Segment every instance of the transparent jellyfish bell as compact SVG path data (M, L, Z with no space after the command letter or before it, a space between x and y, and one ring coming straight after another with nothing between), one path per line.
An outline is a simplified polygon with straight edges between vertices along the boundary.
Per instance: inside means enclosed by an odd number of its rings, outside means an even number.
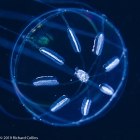
M126 82L127 68L127 50L120 34L113 24L106 19L106 17L95 12L77 8L60 8L45 13L33 20L23 31L20 35L14 47L12 55L10 68L12 81L15 91L21 102L32 115L35 120L39 120L45 123L57 126L67 126L80 125L98 119L111 109L116 103L121 95Z

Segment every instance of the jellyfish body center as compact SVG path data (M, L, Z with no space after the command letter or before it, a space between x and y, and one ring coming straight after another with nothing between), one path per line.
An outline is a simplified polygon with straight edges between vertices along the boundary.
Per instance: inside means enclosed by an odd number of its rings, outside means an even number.
M86 83L89 79L89 75L84 71L80 69L76 68L75 71L75 73L74 73L79 80L80 81L83 83Z

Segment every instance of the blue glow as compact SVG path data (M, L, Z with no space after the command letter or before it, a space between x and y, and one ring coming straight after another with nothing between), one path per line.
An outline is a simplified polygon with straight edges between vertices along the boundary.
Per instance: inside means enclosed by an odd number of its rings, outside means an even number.
M126 82L128 61L127 58L127 51L122 38L119 32L116 28L104 15L96 13L96 12L78 8L59 8L45 13L35 18L27 25L19 36L14 46L11 57L10 68L11 80L16 94L23 105L32 115L34 119L55 126L71 126L84 124L95 120L99 118L109 111L117 102L121 95ZM38 86L33 86L35 81ZM15 33L12 29L11 32ZM39 81L35 80L39 78Z

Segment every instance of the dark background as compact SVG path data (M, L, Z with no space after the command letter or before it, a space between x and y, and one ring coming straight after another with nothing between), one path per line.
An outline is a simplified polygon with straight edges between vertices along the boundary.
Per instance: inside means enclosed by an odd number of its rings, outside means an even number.
M113 109L107 114L101 118L96 121L82 126L74 127L68 127L64 128L51 126L37 121L31 120L24 120L14 119L8 116L2 111L0 111L0 136L33 136L37 137L42 140L140 140L140 83L140 42L140 0L92 0L90 1L83 1L107 16L110 21L119 29L128 50L128 55L129 67L128 80L123 94L119 101ZM5 12L0 11L0 25L5 26L17 32L21 32L27 24L23 21L15 24L15 22L10 20L8 22L4 20L3 16L8 17L6 14L6 11L13 11L16 13L20 13L24 12L26 14L30 13L30 17L33 18L38 15L36 14L36 10L41 10L40 14L45 12L45 6L29 0L0 0L0 10L4 10ZM10 91L4 89L4 82L0 82L1 85L0 90L0 103L9 113L14 114L27 118L31 118L31 116L19 102L18 98L11 93L14 92L11 87ZM10 79L9 69L11 50L5 48L1 45L0 50L0 77L3 77L7 79ZM7 32L3 33L4 31L0 29L0 36L14 43L18 37ZM5 44L5 47L9 45L8 42L1 41L0 44L4 44ZM13 19L19 16L14 14ZM40 5L40 9L36 8ZM20 110L20 113L16 112ZM10 83L7 84L10 86Z

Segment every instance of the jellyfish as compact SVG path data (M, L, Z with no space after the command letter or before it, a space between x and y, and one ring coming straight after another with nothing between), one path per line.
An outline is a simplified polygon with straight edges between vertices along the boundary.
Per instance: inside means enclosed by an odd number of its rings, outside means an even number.
M94 121L104 115L115 105L122 94L122 90L124 89L127 77L128 62L127 57L127 51L122 38L117 28L109 21L105 15L98 13L87 5L83 9L83 4L79 3L72 7L67 7L61 6L61 8L52 6L49 5L44 1L35 0L52 9L34 18L23 30L20 34L12 30L2 26L0 28L1 28L19 36L12 50L10 65L10 70L11 80L16 94L23 105L33 117L32 118L51 125L58 126L72 126L85 124Z

